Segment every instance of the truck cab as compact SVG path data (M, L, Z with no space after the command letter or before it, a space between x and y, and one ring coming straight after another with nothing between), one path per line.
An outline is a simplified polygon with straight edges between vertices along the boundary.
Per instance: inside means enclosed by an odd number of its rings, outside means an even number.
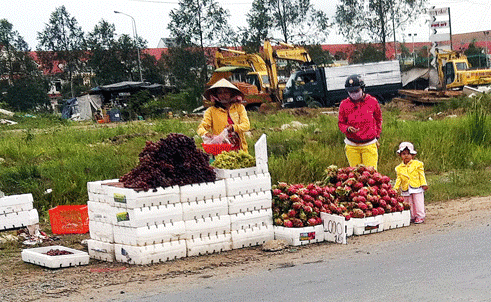
M320 73L318 68L311 68L313 69L300 70L293 73L287 81L283 94L283 106L289 108L311 106L324 106L325 92L324 82L321 71Z

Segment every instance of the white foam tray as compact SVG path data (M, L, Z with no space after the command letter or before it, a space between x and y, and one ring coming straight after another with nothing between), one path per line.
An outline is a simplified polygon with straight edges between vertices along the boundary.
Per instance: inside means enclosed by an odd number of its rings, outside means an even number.
M28 211L33 209L33 199L32 194L28 193L29 194L13 195L5 196L0 199L0 214L6 214L18 212Z
M231 231L242 229L244 229L262 226L273 226L272 213L272 209L262 209L243 213L239 213L230 215L231 223Z
M190 239L186 239L187 253L188 257L192 256L196 256L208 254L217 253L230 250L232 249L232 243L231 234L229 233L227 234L219 234L194 238Z
M127 245L138 246L152 245L172 241L176 241L183 238L184 234L186 233L184 221L179 221L177 222L133 228L135 227L115 226L113 227L114 239L114 243Z
M219 198L202 200L182 202L183 220L191 220L208 217L228 215L228 197L223 197Z
M274 238L278 240L286 240L290 245L297 246L324 241L324 227L321 223L321 225L302 227L304 228L290 228L279 226L274 226Z
M217 216L201 218L185 221L185 239L189 239L201 237L213 236L219 234L230 234L231 221L229 215L222 216Z
M383 215L379 215L375 216L362 218L351 218L350 221L352 221L353 225L353 234L356 235L364 235L373 233L382 232L384 229L384 219Z
M111 207L111 223L119 226L136 227L140 227L170 223L174 222L183 221L183 208L181 203L174 203L172 204L166 204L155 206L136 208L129 208Z
M4 230L18 228L27 226L39 223L39 218L38 213L36 209L31 209L31 210L19 212L15 212L6 214L0 214L0 230Z
M174 241L144 246L135 246L119 244L114 244L115 257L116 261L132 264L141 265L163 262L185 257L187 253L186 247L186 243L183 239L182 240Z
M228 197L253 193L267 191L271 191L271 178L269 173L268 173L254 175L244 176L233 178L228 178L224 180L226 185L226 193Z
M87 204L89 221L95 221L107 223L111 223L112 221L112 216L111 218L112 210L111 212L112 206L105 202L101 202L89 200L88 199Z
M233 230L231 233L232 239L232 249L244 248L245 247L256 246L264 244L266 242L274 239L274 230L272 225L265 225L263 226L259 226L250 228Z
M89 219L89 230L90 238L95 240L104 242L109 243L114 243L114 239L113 226L111 223L104 222L92 220Z
M106 198L108 203L114 206L119 207L130 208L128 209L171 204L180 202L179 195L179 186L173 186L164 188L160 187L155 190L151 189L147 191L137 191L132 189L119 187L110 185L103 185L102 187L106 190L107 194Z
M229 214L233 214L254 211L252 210L268 209L272 208L272 198L271 189L266 191L256 192L254 193L237 195L228 197L229 205Z
M226 197L225 181L221 180L218 180L214 182L201 183L186 185L180 187L181 202L185 202L203 200L218 198Z
M46 247L41 247L29 249L22 250L21 255L23 261L34 264L50 268L59 268L75 266L86 265L89 263L89 254L85 252L61 246L48 246ZM56 249L68 251L74 254L50 256L45 253L52 249Z
M88 253L90 257L96 259L109 262L115 262L114 244L95 240L93 239L89 239L87 240L88 248Z
M255 166L253 167L237 169L221 169L215 168L216 175L217 179L222 179L233 178L252 175L263 174L268 173L268 170Z

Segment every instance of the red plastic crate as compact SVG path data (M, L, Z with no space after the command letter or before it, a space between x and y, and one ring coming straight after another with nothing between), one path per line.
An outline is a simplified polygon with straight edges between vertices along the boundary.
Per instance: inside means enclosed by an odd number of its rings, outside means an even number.
M205 144L203 143L202 145L205 152L210 154L217 155L224 151L229 151L233 149L232 146L232 144Z
M88 210L87 205L61 205L51 209L49 209L49 214L52 232L54 234L81 234L89 232L89 227Z

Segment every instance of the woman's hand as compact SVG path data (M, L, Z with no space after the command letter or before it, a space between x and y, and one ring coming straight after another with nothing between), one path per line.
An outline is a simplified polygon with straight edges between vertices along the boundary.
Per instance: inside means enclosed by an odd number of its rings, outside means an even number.
M203 135L209 138L212 138L214 136L210 133L205 133L207 134Z
M226 128L228 132L233 132L234 130L233 125L228 125Z
M353 127L354 126L350 126L347 128L347 132L351 133L355 133L359 131L361 129L357 128Z
M422 186L422 187L425 192L428 188L428 186Z

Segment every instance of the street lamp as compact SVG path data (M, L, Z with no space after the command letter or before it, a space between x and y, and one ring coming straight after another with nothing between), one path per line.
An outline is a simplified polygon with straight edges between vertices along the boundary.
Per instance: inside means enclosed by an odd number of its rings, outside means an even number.
M143 82L141 66L140 55L140 51L138 45L138 38L136 24L135 19L131 16L125 13L117 11L114 11L114 13L118 14L122 14L127 16L131 18L133 22L132 23L133 27L133 31L135 42L135 43L137 50L138 66L140 78L140 82Z
M412 37L412 50L413 62L413 66L415 63L415 54L414 41L414 37L417 36L417 33L409 33L408 36L411 37Z

